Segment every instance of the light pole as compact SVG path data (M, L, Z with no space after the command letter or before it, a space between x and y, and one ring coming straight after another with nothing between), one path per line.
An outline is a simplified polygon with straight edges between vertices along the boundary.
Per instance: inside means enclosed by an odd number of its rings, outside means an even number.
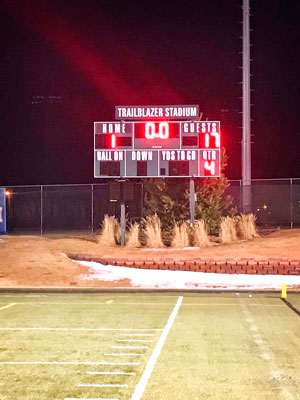
M242 101L243 105L242 109L243 119L242 152L242 203L243 213L247 213L251 212L251 120L250 87L250 15L249 0L243 0L243 73L243 94Z

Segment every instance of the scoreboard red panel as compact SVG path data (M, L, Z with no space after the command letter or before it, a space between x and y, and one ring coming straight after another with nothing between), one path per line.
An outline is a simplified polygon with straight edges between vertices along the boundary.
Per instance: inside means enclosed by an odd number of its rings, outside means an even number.
M215 177L220 176L220 146L221 142L220 127L220 121L149 121L94 122L94 131L95 177L176 177L202 177L206 176Z

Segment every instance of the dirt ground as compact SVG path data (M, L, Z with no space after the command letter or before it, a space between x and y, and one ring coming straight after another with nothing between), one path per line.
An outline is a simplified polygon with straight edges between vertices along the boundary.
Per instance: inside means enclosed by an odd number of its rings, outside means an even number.
M95 287L100 288L123 287L130 287L130 282L125 280L114 282L103 282L96 280L82 280L82 274L87 273L87 268L69 259L65 253L83 253L101 257L113 257L117 258L154 260L168 258L181 259L185 257L190 258L207 258L220 260L228 258L236 259L247 258L253 258L257 260L278 257L283 259L300 260L300 229L295 230L281 230L260 237L250 241L243 241L227 245L216 245L210 248L202 249L176 250L168 248L161 251L155 251L151 249L129 249L117 246L113 247L102 247L97 242L97 237L86 236L82 237L34 236L0 236L0 288L22 287L26 288L33 287Z

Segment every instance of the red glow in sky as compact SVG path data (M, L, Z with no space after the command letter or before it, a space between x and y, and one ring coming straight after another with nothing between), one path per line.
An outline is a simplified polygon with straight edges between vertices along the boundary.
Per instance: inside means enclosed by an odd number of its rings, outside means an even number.
M84 33L77 31L75 26L68 22L67 16L63 15L54 9L49 2L43 2L42 6L36 2L13 2L7 1L7 6L15 16L30 29L33 30L51 46L72 65L77 67L84 75L101 93L108 100L114 104L142 104L149 95L147 91L150 85L155 85L161 96L164 97L166 102L171 98L180 103L182 99L171 86L167 80L159 72L152 69L140 59L139 55L129 48L128 45L124 46L119 44L119 37L113 34L112 40L117 52L128 61L132 71L131 76L135 74L138 81L140 75L145 75L148 77L147 82L142 89L136 90L125 80L114 66L112 60L106 55L92 46L89 41L84 41ZM100 47L101 50L101 36L99 39Z

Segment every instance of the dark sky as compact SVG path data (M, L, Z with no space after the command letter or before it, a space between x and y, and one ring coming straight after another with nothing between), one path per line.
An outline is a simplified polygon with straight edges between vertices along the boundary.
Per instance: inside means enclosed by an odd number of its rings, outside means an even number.
M30 1L0 0L1 57L0 66L1 137L0 158L0 185L63 183L90 183L95 181L93 177L93 121L114 120L114 105L199 104L204 118L221 121L223 143L229 156L227 174L230 179L241 179L241 91L242 39L242 0L204 0L180 2L156 1L128 1L74 0ZM251 16L252 100L252 178L275 178L300 177L300 144L298 123L299 105L299 0L252 0L251 5Z

